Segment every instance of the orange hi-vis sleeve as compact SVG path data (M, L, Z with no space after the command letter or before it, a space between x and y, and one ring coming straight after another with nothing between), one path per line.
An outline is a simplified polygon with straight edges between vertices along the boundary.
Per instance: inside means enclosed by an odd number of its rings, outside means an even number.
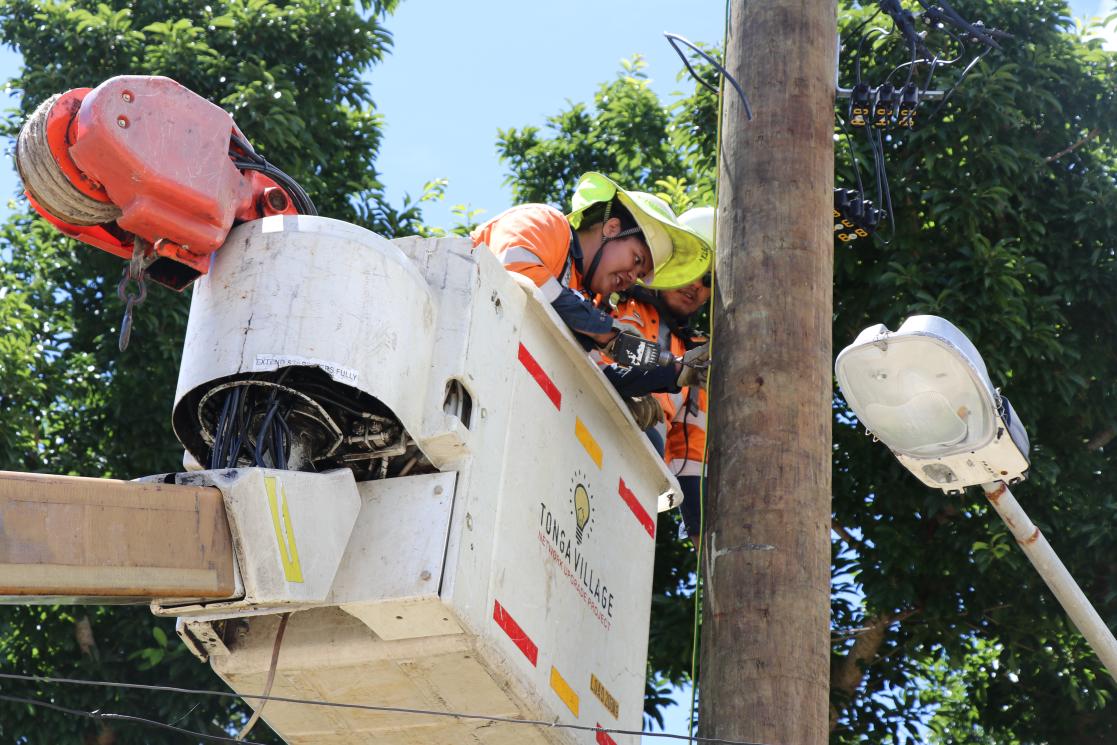
M676 476L699 476L704 473L707 421L707 393L699 387L685 387L678 392L661 394L660 402L666 416L665 459L669 468ZM687 352L685 341L672 333L670 337L671 352L679 358Z
M527 204L511 208L478 227L470 234L474 247L485 245L499 258L507 270L527 276L539 287L547 302L553 302L559 295L564 285L576 290L580 289L580 278L575 267L570 267L569 277L563 277L571 242L571 228L564 215L555 208L540 204Z
M703 476L707 431L707 413L708 405L707 392L699 387L684 387L679 393L665 394L670 400L670 412L666 406L665 411L668 418L665 459L670 470L678 476Z

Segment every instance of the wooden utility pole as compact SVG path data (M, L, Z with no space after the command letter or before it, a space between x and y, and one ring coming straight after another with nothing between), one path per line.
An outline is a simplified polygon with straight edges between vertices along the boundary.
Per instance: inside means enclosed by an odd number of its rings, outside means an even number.
M730 86L725 85L719 170L710 484L702 562L704 589L699 718L701 736L780 745L823 745L828 741L830 504L831 489L833 102L835 90L836 9L834 0L731 0L725 66L749 94L755 119L747 123L742 104Z

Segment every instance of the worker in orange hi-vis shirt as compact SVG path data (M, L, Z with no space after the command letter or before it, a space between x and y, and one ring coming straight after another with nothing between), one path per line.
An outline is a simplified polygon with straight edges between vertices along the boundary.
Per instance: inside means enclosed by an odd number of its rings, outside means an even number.
M610 349L621 329L607 312L598 307L600 298L629 289L639 281L650 287L670 287L688 283L708 270L711 252L705 240L691 228L680 223L669 206L655 195L624 190L602 174L588 173L579 179L572 202L574 210L568 217L549 205L531 204L514 207L478 227L471 235L474 246L487 245L509 270L529 277L563 320L588 348ZM677 390L677 379L685 370L677 360L661 366L645 367L604 366L603 371L624 398L640 397L654 390Z
M707 410L706 375L700 368L686 367L677 382L686 387L653 394L665 414L658 424L648 430L648 436L663 455L671 471L677 476L685 497L680 507L687 534L696 540L700 533L702 485L705 469ZM707 304L711 296L710 275L706 274L693 282L680 288L652 292L636 287L616 308L613 315L619 324L633 330L679 357L708 351L706 340L697 336L688 326L691 317ZM679 220L693 228L713 243L713 208L695 208L679 216Z

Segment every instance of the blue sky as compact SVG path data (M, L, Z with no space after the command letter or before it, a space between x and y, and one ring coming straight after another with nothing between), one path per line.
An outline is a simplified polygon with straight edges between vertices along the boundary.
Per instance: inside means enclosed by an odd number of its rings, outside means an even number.
M693 40L721 44L724 31L724 2L709 0L570 0L546 5L515 0L488 0L471 3L424 0L405 0L387 25L395 37L395 52L370 74L373 98L386 121L385 138L378 163L393 202L406 190L416 195L426 179L445 176L450 182L444 206L426 210L430 223L449 223L449 205L466 202L493 215L510 205L510 192L501 185L506 174L496 158L496 129L544 124L545 117L562 109L566 101L589 101L599 83L615 77L621 59L639 53L647 58L654 89L662 98L683 87L676 83L677 57L661 34L668 30ZM438 23L430 23L434 7Z
M664 100L683 87L675 79L680 65L661 33L669 30L697 41L720 43L723 35L725 0L571 0L546 4L513 0L484 0L468 3L452 0L403 0L397 13L385 22L395 39L394 52L368 75L374 101L386 124L378 166L392 203L399 204L405 191L418 196L425 181L440 177L450 179L446 200L423 210L428 224L450 225L450 206L466 202L492 216L510 205L510 192L502 184L505 174L495 151L496 129L543 124L546 117L559 111L567 101L589 101L598 84L615 76L621 59L639 53L646 57L654 89ZM0 164L0 218L6 213L5 203L19 190L10 158ZM1079 17L1101 15L1115 0L1071 0L1072 11ZM0 80L16 75L21 58L8 47L0 50ZM667 732L683 733L689 691L680 706L667 710ZM645 743L668 742L644 737Z

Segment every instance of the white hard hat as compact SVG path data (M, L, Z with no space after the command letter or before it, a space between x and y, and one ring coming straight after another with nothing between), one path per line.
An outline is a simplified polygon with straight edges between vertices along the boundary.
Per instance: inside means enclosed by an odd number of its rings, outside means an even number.
M688 210L678 216L678 221L700 235L713 251L715 243L715 209L711 207L696 207Z

